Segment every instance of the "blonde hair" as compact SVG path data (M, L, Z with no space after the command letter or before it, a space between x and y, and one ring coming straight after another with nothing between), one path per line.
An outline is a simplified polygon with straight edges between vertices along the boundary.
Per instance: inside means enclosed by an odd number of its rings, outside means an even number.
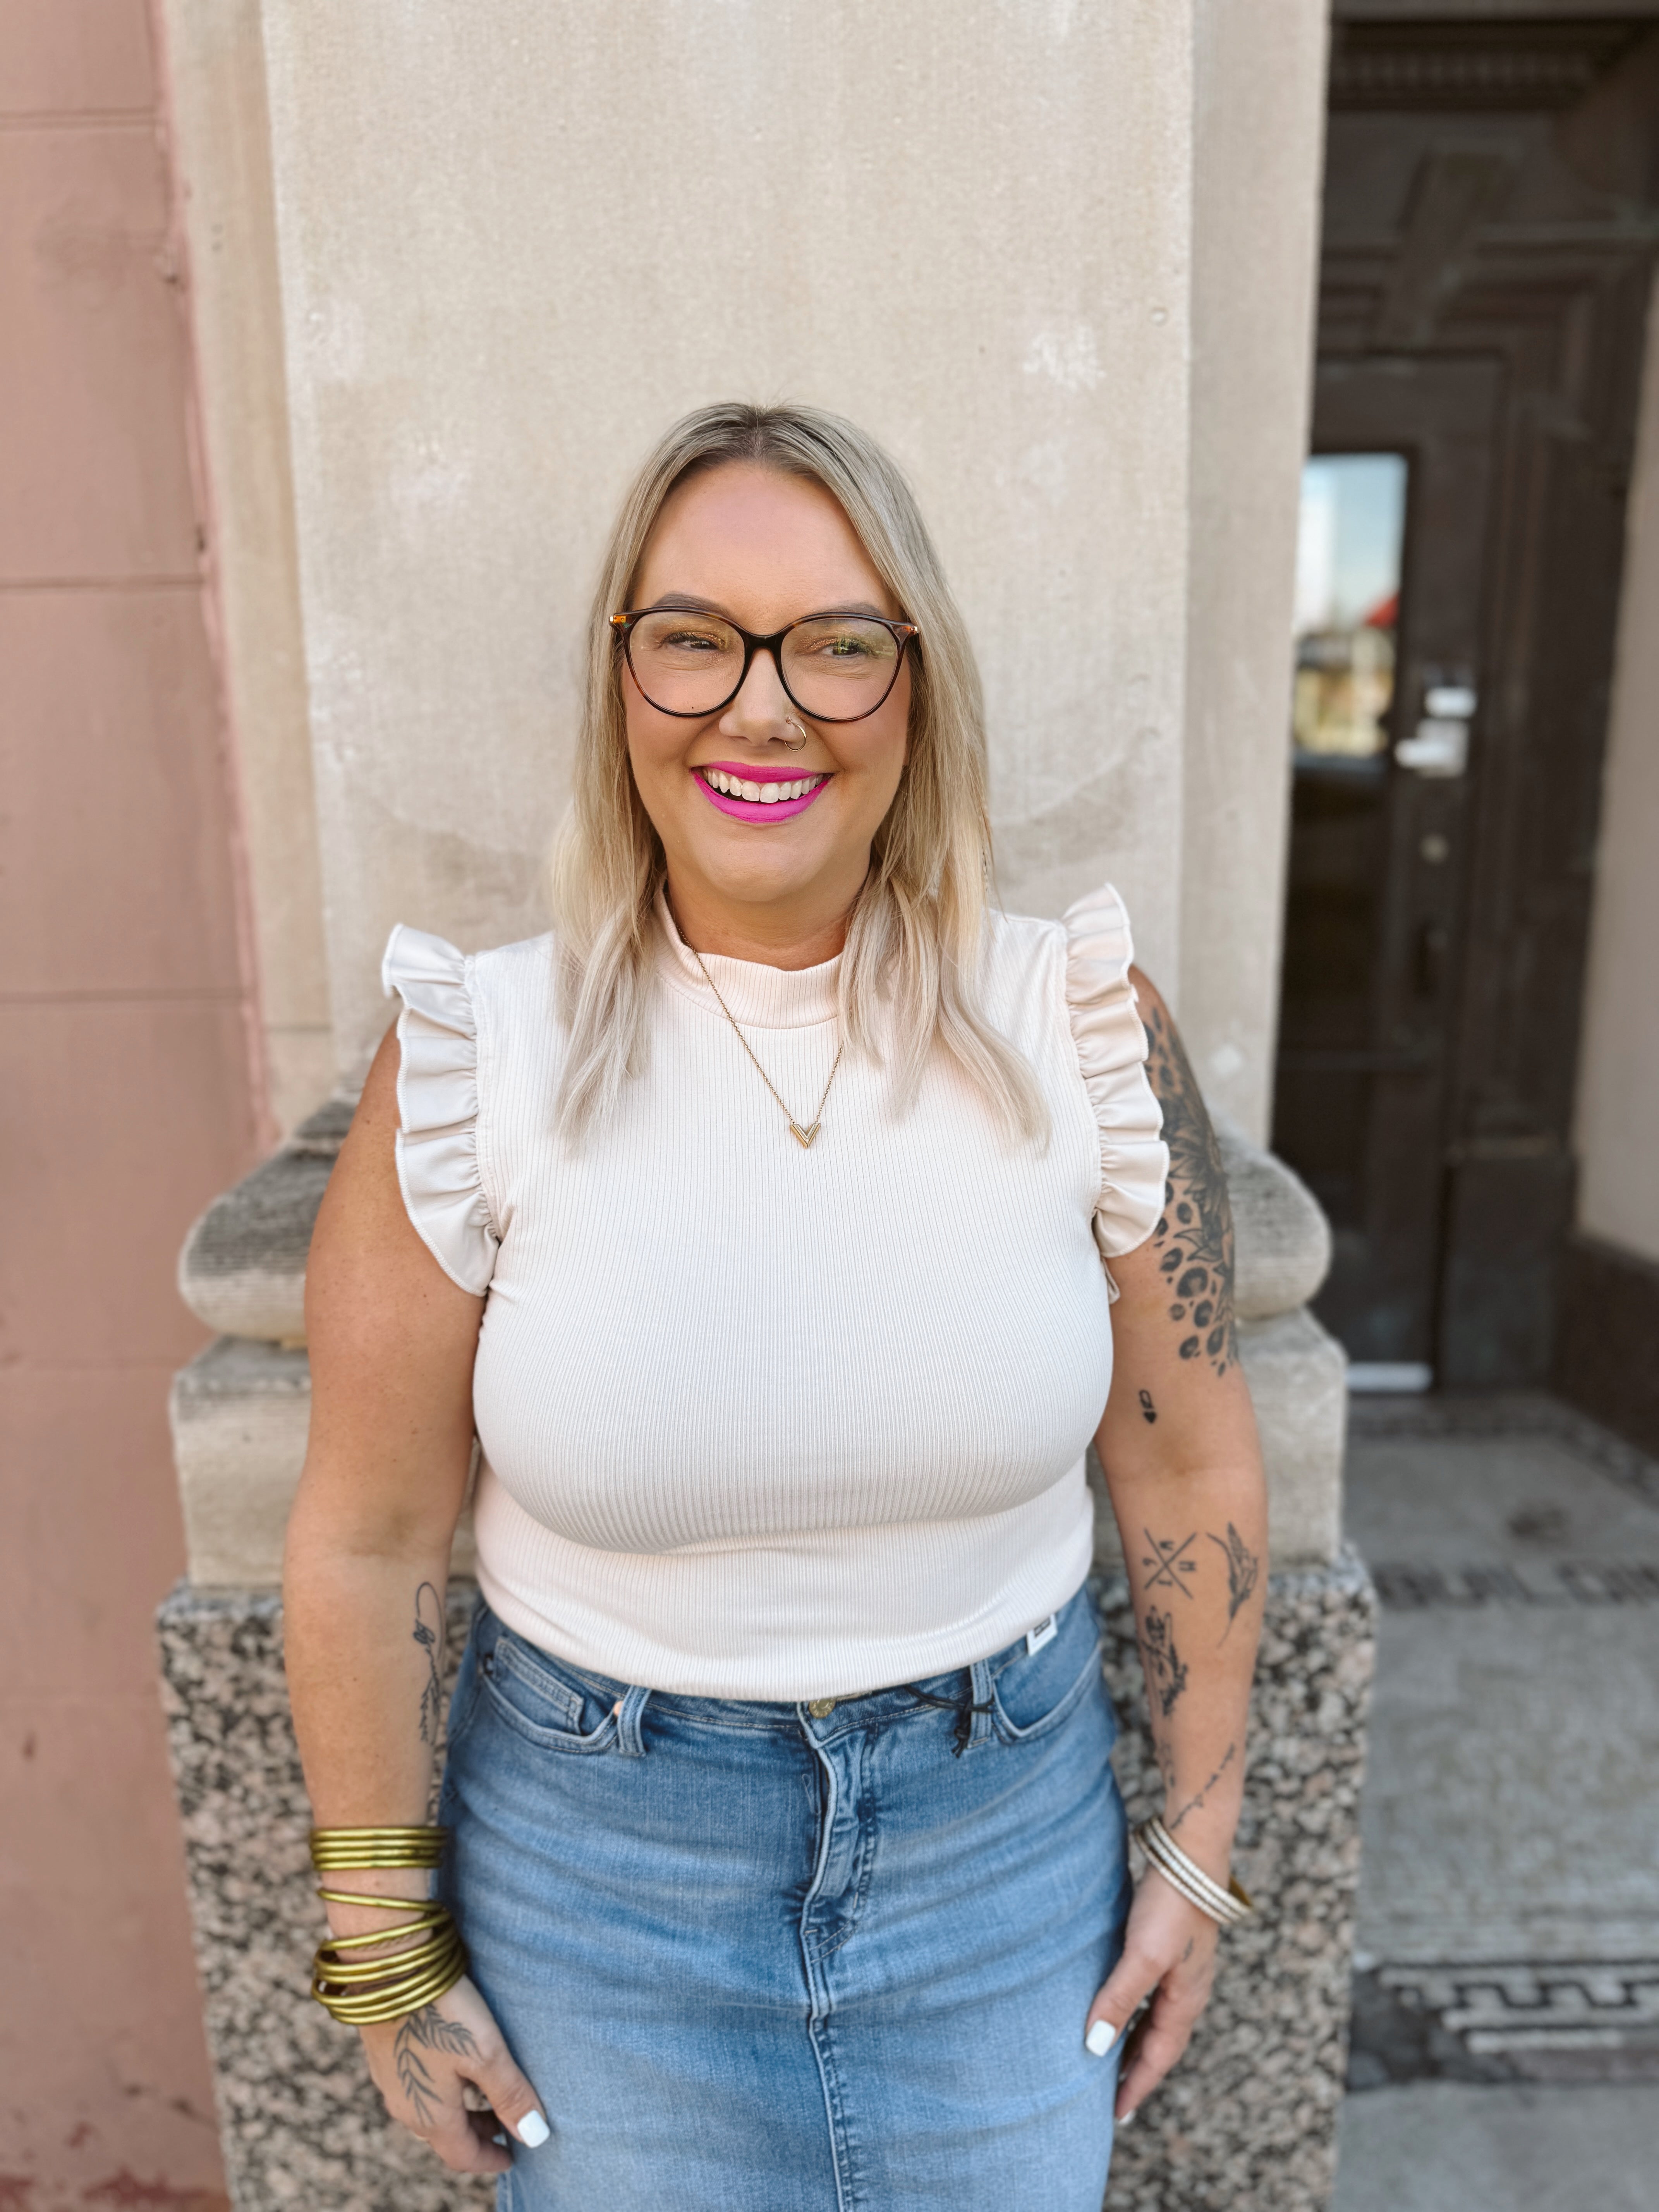
M878 1057L873 1004L890 999L896 1104L908 1104L935 1047L957 1062L1011 1134L1042 1137L1048 1118L1030 1066L985 1018L977 989L988 918L991 848L981 688L971 647L911 490L896 464L850 422L808 406L724 404L698 409L672 428L628 491L605 555L592 611L585 703L571 804L555 846L550 884L558 951L558 1010L569 1039L555 1119L569 1139L608 1112L644 1060L657 895L666 876L664 852L636 789L629 758L618 650L607 617L627 607L649 537L668 495L690 476L731 462L756 465L818 483L836 499L889 592L921 634L913 651L908 757L896 796L872 842L871 872L852 911L840 970L839 1011L847 1042Z

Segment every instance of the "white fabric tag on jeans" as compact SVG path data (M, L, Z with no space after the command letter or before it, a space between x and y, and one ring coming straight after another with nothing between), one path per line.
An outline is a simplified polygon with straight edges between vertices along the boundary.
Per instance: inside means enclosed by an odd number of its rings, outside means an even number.
M1028 1656L1033 1655L1045 1646L1057 1633L1056 1619L1052 1613L1028 1632L1025 1640Z

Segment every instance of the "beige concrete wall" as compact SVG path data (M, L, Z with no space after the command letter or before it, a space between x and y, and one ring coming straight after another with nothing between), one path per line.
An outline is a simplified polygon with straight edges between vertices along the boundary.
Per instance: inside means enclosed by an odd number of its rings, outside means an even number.
M374 958L390 920L411 915L472 943L539 927L541 852L563 788L587 574L616 489L648 437L680 408L714 392L799 392L859 414L895 445L915 472L980 639L991 690L1000 852L1010 901L1047 911L1109 872L1131 896L1144 957L1176 998L1211 1093L1257 1135L1268 1117L1285 799L1286 634L1316 252L1324 26L1320 0L1133 9L941 5L908 29L877 102L859 100L862 64L826 92L824 54L888 53L890 25L850 3L839 40L809 34L822 11L728 8L706 18L501 4L483 40L398 9L308 9L259 0L167 0L228 678L241 766L274 1103L289 1126L321 1084L328 1014L266 115L266 36L275 71L293 393L335 985L346 994L339 1060L352 1078L380 1020ZM730 280L690 298L665 273L718 237ZM861 276L853 297L819 238L841 239Z
M287 1133L331 1091L334 1070L289 454L287 406L262 37L258 0L162 0L174 173L198 381L212 606L218 623L217 656L239 770L270 1108L278 1128Z
M1300 466L1308 439L1323 143L1326 23L1324 0L1198 0L1195 22L1190 507L1180 1018L1207 1097L1264 1143L1270 1122L1290 784L1291 635Z
M873 0L777 0L687 9L654 0L493 0L483 9L413 9L390 0L264 0L300 565L333 1000L343 1066L358 1070L386 1018L374 975L386 928L401 916L474 945L539 927L542 850L562 795L590 574L613 501L647 442L682 409L713 396L793 394L844 410L885 439L912 471L981 648L995 735L994 803L1009 900L1048 912L1109 874L1126 890L1149 967L1178 977L1185 655L1191 29L1188 2L921 0L898 16Z
M1659 291L1649 327L1638 454L1629 498L1626 554L1606 770L1580 1072L1577 1139L1581 1164L1578 1215L1581 1228L1613 1245L1659 1261L1659 995L1656 992L1655 947L1659 946Z
M15 0L0 10L0 1927L9 1995L0 2014L0 2201L36 2212L126 2203L204 2212L225 2206L187 1921L180 1843L156 1692L152 1613L185 1562L166 1418L168 1377L204 1338L173 1293L174 1254L192 1216L257 1155L254 1031L238 921L230 783L205 623L187 432L187 360L144 0Z

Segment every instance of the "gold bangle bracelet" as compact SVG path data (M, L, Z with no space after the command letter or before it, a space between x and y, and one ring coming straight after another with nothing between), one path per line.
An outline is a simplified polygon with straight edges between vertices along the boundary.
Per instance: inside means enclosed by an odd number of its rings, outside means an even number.
M406 1899L394 1896L319 1888L314 1894L325 1904L341 1904L392 1910L422 1910L434 1901L427 1898Z
M403 2017L433 2002L465 1976L468 1957L447 1907L430 1901L411 1905L415 1917L395 1927L343 1937L331 1937L318 1948L312 1963L311 1993L338 2022L359 2027Z
M399 2020L406 2013L416 2013L455 1984L467 1968L467 1955L459 1944L453 1944L416 1973L378 1976L377 1979L340 1982L325 1968L312 1980L312 1996L337 2020L373 2015L380 2020Z
M313 1863L372 1863L380 1858L402 1858L420 1859L441 1856L443 1844L422 1841L404 1844L392 1839L349 1844L319 1843L313 1847Z
M465 1949L457 1936L452 1948L424 1973L386 1982L375 1989L337 1989L323 1971L313 1975L311 1992L337 2021L348 2025L369 2025L404 2017L434 2002L464 1977L468 1968Z
M309 1839L313 1865L319 1872L337 1868L417 1865L434 1866L441 1862L448 1832L439 1826L374 1828L362 1827L313 1829Z
M403 2010L414 2009L420 2000L415 1994L434 1978L454 1968L453 1979L465 1969L465 1951L457 1935L447 1930L437 1942L422 1946L390 1959L340 1960L325 1946L313 1962L313 1993L331 2008L335 2002L403 1999Z
M331 1935L322 1948L332 1952L362 1949L394 1942L402 1936L422 1935L428 1929L441 1927L444 1918L442 1908L435 1908L431 1913L418 1920L403 1923L397 1927L343 1936ZM387 1954L388 1964L407 1954Z

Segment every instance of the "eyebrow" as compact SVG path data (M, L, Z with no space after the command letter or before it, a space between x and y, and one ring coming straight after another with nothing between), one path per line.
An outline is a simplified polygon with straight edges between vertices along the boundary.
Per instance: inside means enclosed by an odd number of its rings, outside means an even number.
M660 594L651 605L638 611L681 611L712 613L739 628L743 627L727 608L719 603L690 593L669 592ZM862 615L884 623L902 618L887 616L881 609L869 602L845 601L829 607L811 610L794 620L808 620L817 615L834 614Z

